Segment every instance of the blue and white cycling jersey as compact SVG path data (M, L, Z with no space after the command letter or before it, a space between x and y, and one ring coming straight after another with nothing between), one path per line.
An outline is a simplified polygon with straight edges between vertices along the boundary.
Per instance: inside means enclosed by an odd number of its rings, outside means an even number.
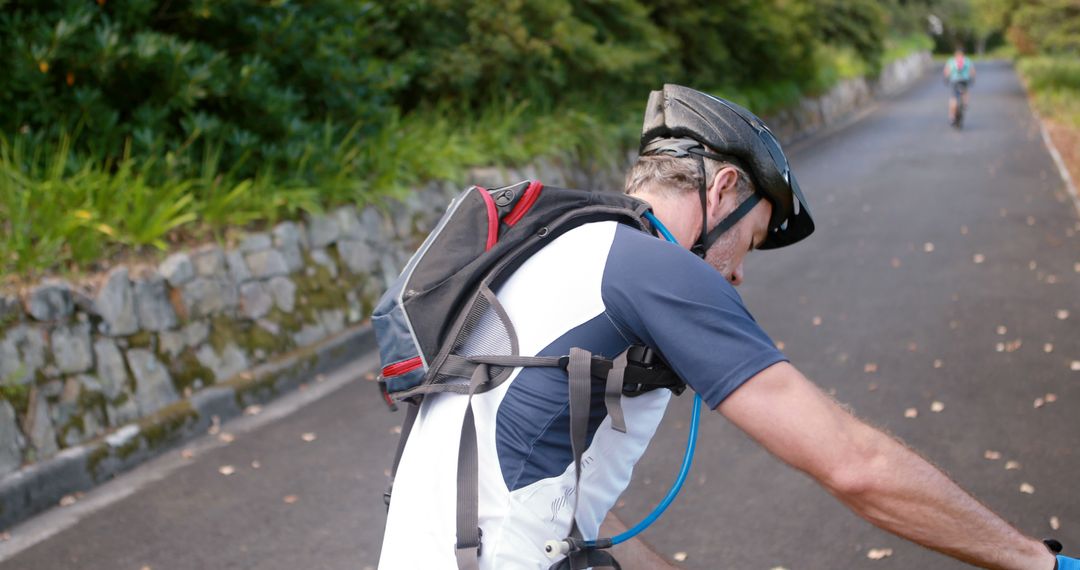
M786 359L748 313L735 289L721 274L683 248L616 222L595 222L572 229L529 258L496 292L499 300L517 331L520 355L554 356L567 354L572 346L612 358L633 344L644 344L659 350L675 371L713 408L746 381L769 366ZM497 388L473 397L479 456L479 519L482 532L481 569L548 568L551 562L542 551L545 541L568 535L574 503L575 479L569 427L567 372L552 368L519 368ZM458 445L467 398L458 394L443 393L426 396L407 442L396 477L379 566L381 570L456 569L455 544ZM657 389L639 397L621 399L628 432L611 430L601 390L593 393L588 447L583 455L577 521L584 538L596 538L602 520L629 483L635 465L655 433L672 393Z

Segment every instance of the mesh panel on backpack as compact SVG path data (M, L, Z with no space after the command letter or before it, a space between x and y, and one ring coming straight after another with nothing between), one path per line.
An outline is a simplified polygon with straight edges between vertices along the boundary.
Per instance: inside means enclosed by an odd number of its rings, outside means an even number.
M496 309L484 294L479 294L466 317L459 334L455 340L451 354L462 356L494 355L506 356L515 354L515 339L502 311ZM504 367L492 366L488 369L490 377L495 378L504 372ZM435 382L444 382L447 377L440 374Z

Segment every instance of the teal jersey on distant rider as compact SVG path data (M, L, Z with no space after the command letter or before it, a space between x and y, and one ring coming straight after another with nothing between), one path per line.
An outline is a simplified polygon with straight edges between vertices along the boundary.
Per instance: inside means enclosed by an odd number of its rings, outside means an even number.
M948 60L947 67L950 82L954 83L961 82L966 82L970 81L973 68L972 62L966 57L953 57Z

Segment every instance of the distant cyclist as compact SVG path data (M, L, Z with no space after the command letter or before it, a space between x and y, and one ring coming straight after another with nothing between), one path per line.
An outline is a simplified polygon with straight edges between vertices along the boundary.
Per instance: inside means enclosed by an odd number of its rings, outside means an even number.
M949 103L949 116L950 122L953 126L960 127L961 123L962 109L958 117L957 109L958 102L962 102L964 109L968 104L968 88L975 78L975 68L973 63L970 59L965 57L962 47L957 47L953 56L947 62L943 69L943 75L952 88L952 94Z

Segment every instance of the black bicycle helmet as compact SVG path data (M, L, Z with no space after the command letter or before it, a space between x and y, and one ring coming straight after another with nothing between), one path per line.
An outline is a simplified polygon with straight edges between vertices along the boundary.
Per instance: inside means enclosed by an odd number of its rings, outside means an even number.
M765 124L755 115L739 105L684 86L666 84L662 91L652 91L645 114L640 144L640 155L661 154L697 157L702 174L700 191L704 220L705 188L703 157L726 160L732 157L749 172L756 189L755 196L747 200L708 234L703 222L702 236L694 249L701 256L716 239L748 212L763 197L773 206L767 239L756 247L760 249L774 249L792 244L805 238L814 231L814 223L798 184L778 141Z

